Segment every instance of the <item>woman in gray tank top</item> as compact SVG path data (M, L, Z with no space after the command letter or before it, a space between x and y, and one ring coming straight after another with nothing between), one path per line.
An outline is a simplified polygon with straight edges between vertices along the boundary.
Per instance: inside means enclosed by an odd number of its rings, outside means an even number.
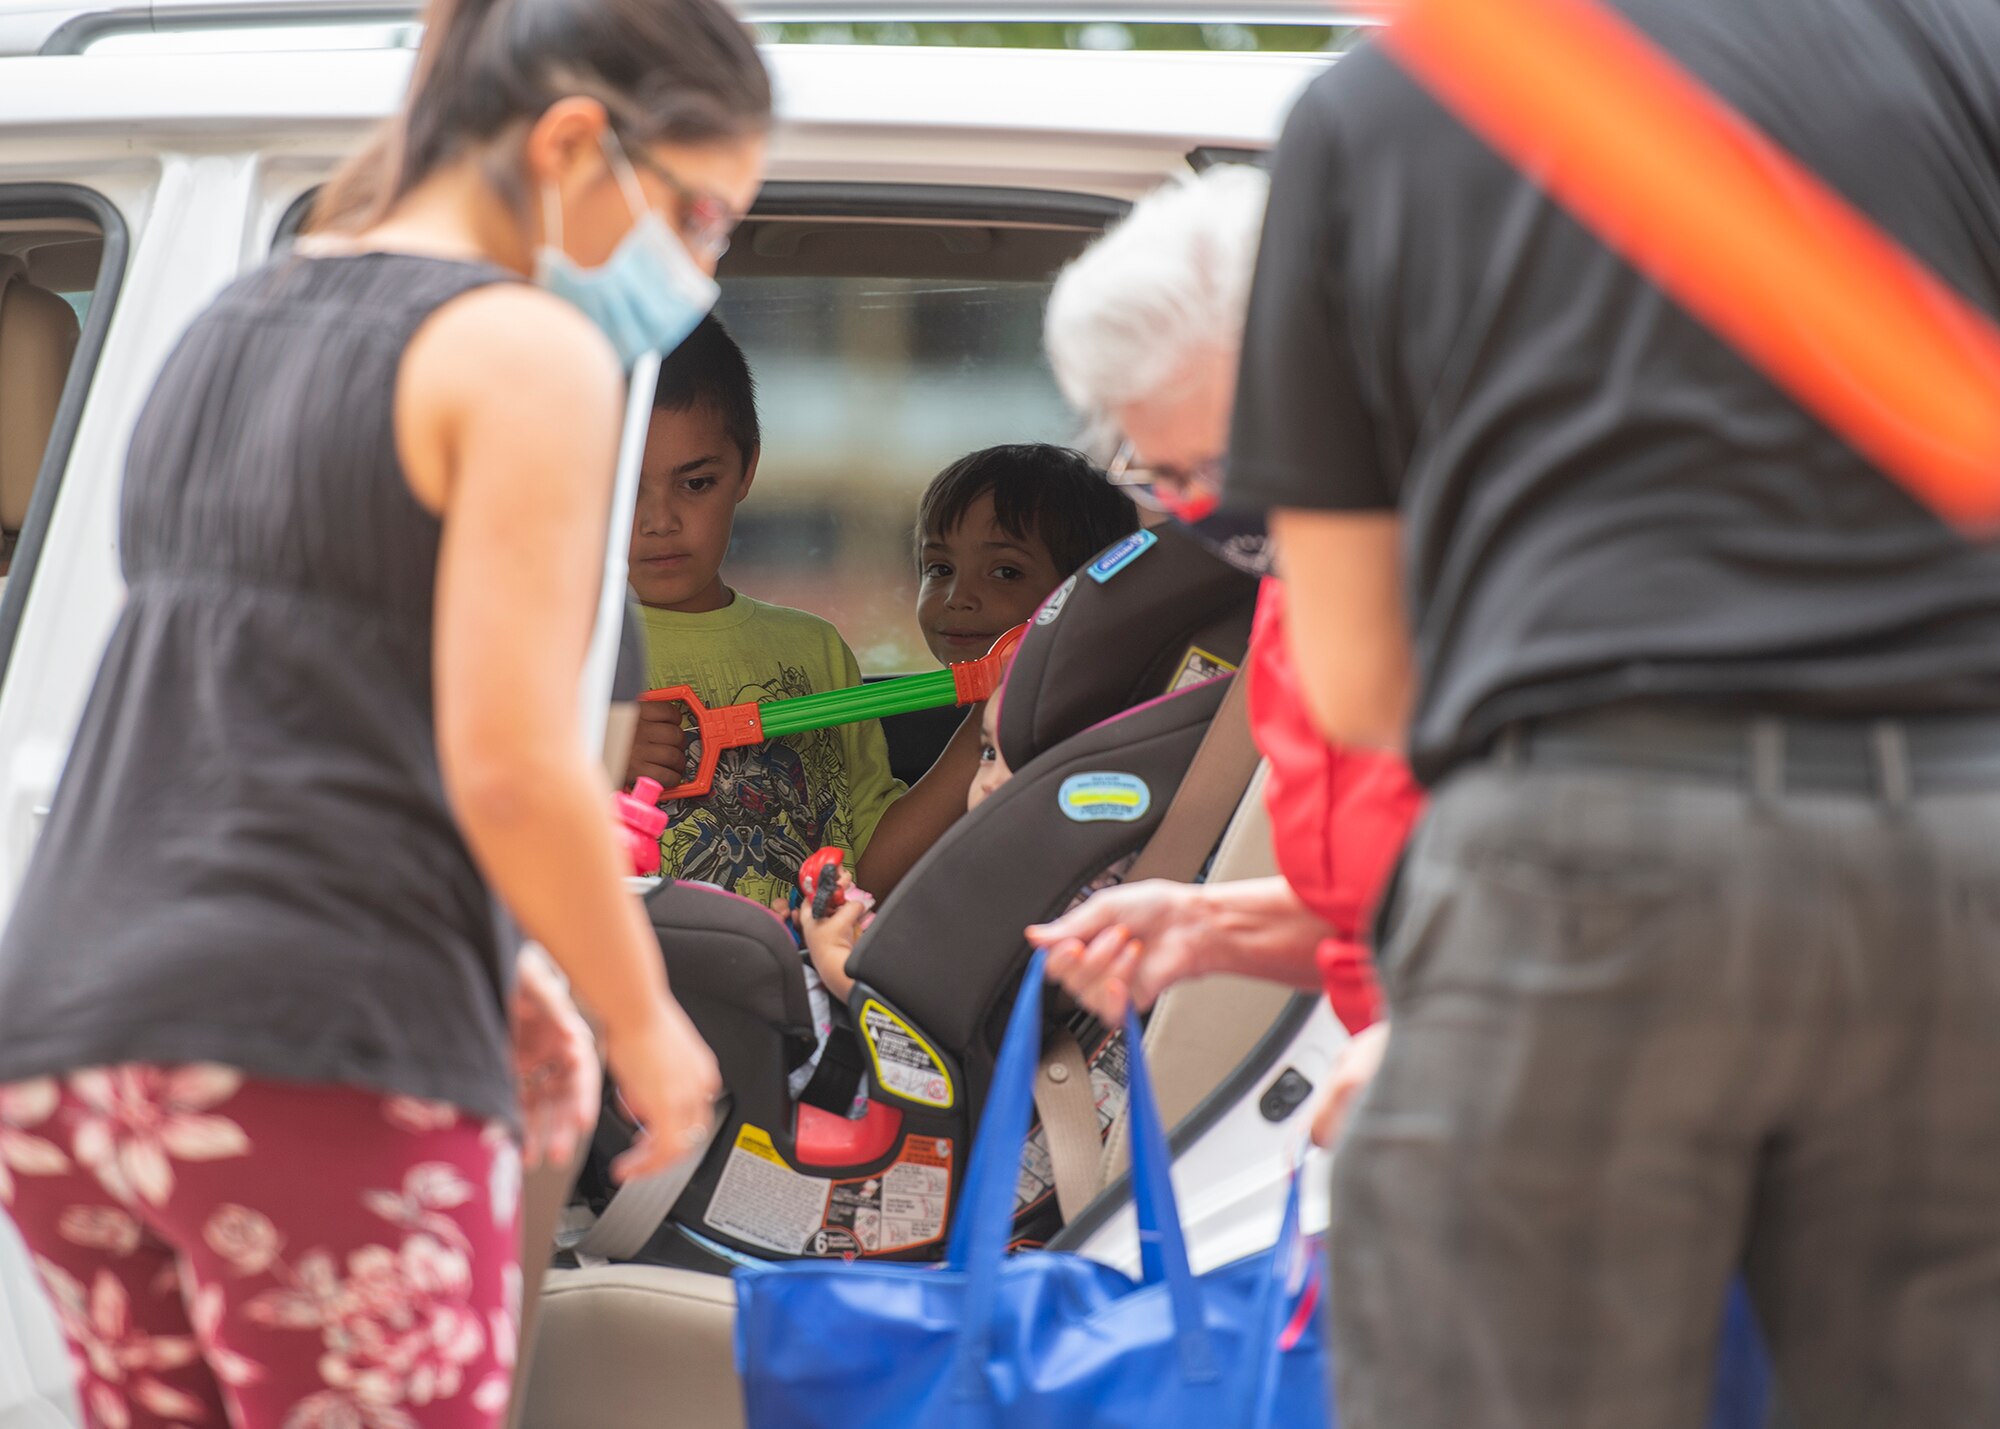
M595 1117L596 1060L555 966L531 956L515 967L514 920L546 948L602 1022L611 1071L646 1131L621 1170L661 1170L704 1132L718 1081L714 1060L669 993L653 933L623 883L601 772L588 757L575 696L596 601L622 402L620 360L677 344L714 299L713 268L761 177L771 89L750 37L719 0L439 0L401 113L320 198L310 241L232 286L196 320L165 366L130 447L120 551L130 590L0 954L0 1201L22 1229L75 1353L81 1402L92 1425L491 1426L505 1410L518 1304L519 1130L530 1153L565 1158Z

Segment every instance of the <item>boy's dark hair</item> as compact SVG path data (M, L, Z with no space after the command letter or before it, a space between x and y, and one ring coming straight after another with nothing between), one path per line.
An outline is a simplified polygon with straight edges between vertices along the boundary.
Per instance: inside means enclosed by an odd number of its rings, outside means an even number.
M1115 540L1138 529L1137 507L1110 483L1102 471L1078 451L1045 443L999 445L968 454L944 469L928 486L920 503L917 531L918 542L954 531L978 497L990 493L999 526L1016 539L1037 538L1048 549L1060 573L1070 574Z
M738 447L746 467L761 444L754 379L743 351L718 318L706 315L684 342L663 360L654 399L655 409L682 413L702 404L712 406L721 416L726 434Z

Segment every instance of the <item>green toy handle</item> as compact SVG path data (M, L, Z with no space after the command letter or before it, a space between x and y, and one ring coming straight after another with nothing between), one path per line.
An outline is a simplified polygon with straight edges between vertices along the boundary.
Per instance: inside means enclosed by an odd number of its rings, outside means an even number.
M1029 628L1025 623L1003 634L985 656L941 670L789 699L714 708L706 707L687 686L678 686L646 691L640 701L681 703L694 719L702 742L702 757L694 778L661 794L662 801L706 796L712 790L717 761L722 749L746 746L776 738L894 715L981 702L998 690L1009 661Z

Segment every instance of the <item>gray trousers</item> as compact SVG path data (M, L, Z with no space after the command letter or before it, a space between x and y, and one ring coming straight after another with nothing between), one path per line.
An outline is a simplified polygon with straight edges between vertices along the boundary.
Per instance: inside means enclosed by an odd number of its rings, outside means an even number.
M1571 721L1508 738L1495 760L1456 771L1438 790L1404 868L1380 958L1393 1027L1388 1054L1335 1159L1330 1307L1342 1429L1698 1429L1705 1423L1725 1287L1743 1270L1798 1429L1996 1429L2000 1424L2000 725L1810 726L1638 714Z

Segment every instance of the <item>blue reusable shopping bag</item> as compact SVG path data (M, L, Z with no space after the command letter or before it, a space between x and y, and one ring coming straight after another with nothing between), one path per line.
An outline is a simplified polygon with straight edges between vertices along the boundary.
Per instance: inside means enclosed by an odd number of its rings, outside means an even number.
M1007 1034L944 1267L806 1260L737 1271L736 1357L750 1429L863 1429L902 1424L972 1429L1275 1429L1333 1429L1318 1297L1299 1292L1299 1187L1296 1173L1276 1247L1197 1278L1191 1276L1169 1173L1169 1152L1145 1069L1139 1028L1128 1018L1134 1192L1143 1261L1140 1281L1083 1257L1043 1251L1007 1256L1020 1149L1028 1129L1042 1019L1043 959L1038 954L1027 973ZM1762 1429L1771 1376L1741 1283L1729 1295L1708 1429Z
M1042 1023L1043 957L1037 954L1020 989L943 1268L801 1260L737 1272L736 1354L751 1429L838 1429L901 1424L976 1429L1238 1429L1331 1429L1318 1310L1297 1308L1297 1177L1277 1246L1197 1278L1191 1273L1171 1183L1169 1150L1144 1065L1138 1026L1128 1017L1133 1180L1143 1268L1139 1280L1080 1256L1044 1251L1007 1255L1019 1159L1028 1128Z
M1739 1277L1729 1291L1717 1360L1717 1379L1709 1429L1765 1429L1771 1396L1772 1374L1746 1288Z

